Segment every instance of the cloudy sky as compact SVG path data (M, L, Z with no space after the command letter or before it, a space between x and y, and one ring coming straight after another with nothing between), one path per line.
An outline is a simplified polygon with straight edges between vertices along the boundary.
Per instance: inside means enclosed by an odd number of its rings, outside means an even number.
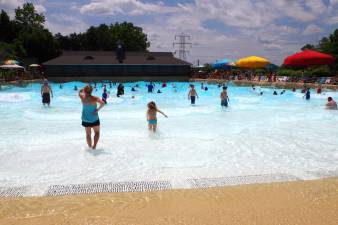
M331 33L338 28L338 0L169 0L158 1L154 0L80 0L76 1L68 0L32 0L39 12L43 12L47 19L46 26L54 33L59 32L65 34L85 31L90 25L107 24L118 22L128 21L142 27L147 34L151 44L150 51L174 51L173 44L175 34L185 33L191 36L192 47L187 60L196 65L198 58L203 63L210 62L223 58L237 59L244 56L254 55L266 57L275 64L280 64L284 57L297 51L306 43L317 43L319 39ZM0 0L0 7L13 15L13 9L22 4L25 0Z

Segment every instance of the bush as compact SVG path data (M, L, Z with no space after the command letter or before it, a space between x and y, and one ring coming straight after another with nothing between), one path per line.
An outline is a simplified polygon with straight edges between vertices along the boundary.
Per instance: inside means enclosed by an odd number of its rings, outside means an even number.
M302 70L295 70L282 68L277 70L277 75L280 76L295 77L302 77ZM306 73L305 71L304 73Z
M309 75L315 76L318 77L326 77L331 75L332 74L330 70L329 66L319 66L321 67L317 67L311 68L307 70Z
M277 74L279 76L298 77L303 77L301 76L310 77L324 77L331 76L333 73L330 68L330 67L326 65L324 66L318 66L310 67L305 69L299 68L282 68L278 69Z

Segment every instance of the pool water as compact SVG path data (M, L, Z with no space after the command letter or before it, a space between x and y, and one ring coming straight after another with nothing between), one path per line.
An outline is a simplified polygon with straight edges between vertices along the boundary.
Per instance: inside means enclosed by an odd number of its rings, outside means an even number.
M81 104L77 92L73 90L74 85L82 88L85 83L73 82L64 84L61 90L58 84L52 84L54 95L50 108L41 106L40 84L29 84L26 88L14 87L3 87L0 91L0 186L41 185L153 180L164 179L178 184L188 179L197 178L239 176L260 174L283 173L291 174L304 179L312 179L305 171L318 170L338 170L338 110L325 110L326 99L329 95L338 100L338 94L334 92L326 92L320 95L312 93L310 102L305 100L299 90L295 93L288 91L283 95L272 96L273 88L261 88L264 96L259 96L252 91L250 87L236 87L230 84L228 89L230 100L228 109L221 109L219 96L221 89L215 85L208 85L209 91L201 90L199 82L195 84L199 96L195 106L191 106L187 96L189 83L176 83L177 93L169 82L167 88L161 88L162 94L147 93L146 82L138 82L140 88L133 94L130 89L136 83L125 83L125 96L116 98L116 85L111 88L108 103L99 113L101 122L101 138L95 151L89 150L86 145L84 129L81 125ZM153 100L157 105L169 118L158 115L158 134L150 134L147 129L146 112L146 104ZM101 97L102 92L101 83L93 94ZM156 83L155 92L161 86Z

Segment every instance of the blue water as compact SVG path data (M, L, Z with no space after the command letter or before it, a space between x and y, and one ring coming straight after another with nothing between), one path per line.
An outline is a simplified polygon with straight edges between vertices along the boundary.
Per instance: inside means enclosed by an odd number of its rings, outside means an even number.
M125 83L125 96L116 98L116 85L111 90L107 105L99 112L101 123L101 138L96 152L89 151L86 146L84 129L81 125L81 104L77 92L73 90L74 85L82 88L85 84L79 82L63 84L63 90L56 84L52 84L54 95L50 108L41 106L40 84L31 84L24 88L7 86L0 89L0 186L35 185L39 186L57 184L116 181L169 179L178 183L191 178L206 177L222 177L274 173L289 173L305 179L310 178L306 172L314 170L338 170L338 111L326 110L324 105L328 96L338 99L338 93L328 91L320 95L312 93L310 102L305 100L299 90L295 93L288 91L284 95L272 96L273 88L261 88L264 96L259 96L248 87L229 86L230 108L223 110L220 105L220 89L215 85L208 85L209 91L202 91L199 84L195 83L199 96L195 106L191 106L187 97L189 83L176 83L177 93L169 82L167 88L161 88L162 94L148 93L144 82L138 82L140 87L136 93L131 92L132 83ZM168 115L168 119L158 114L158 133L154 135L147 132L146 111L146 104L152 100L156 102L157 106ZM101 96L102 92L100 83L93 95ZM161 86L157 84L155 90Z

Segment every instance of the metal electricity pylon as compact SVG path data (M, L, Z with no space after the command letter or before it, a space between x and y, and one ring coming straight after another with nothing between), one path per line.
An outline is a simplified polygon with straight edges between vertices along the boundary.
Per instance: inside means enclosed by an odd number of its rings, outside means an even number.
M186 61L187 56L188 55L186 54L190 52L187 50L187 47L192 47L192 43L186 41L190 40L190 36L183 33L182 33L178 35L175 35L175 42L173 42L173 47L176 48L174 47L178 46L178 50L175 50L175 54L179 53L178 54L180 59ZM177 41L179 42L176 42Z

